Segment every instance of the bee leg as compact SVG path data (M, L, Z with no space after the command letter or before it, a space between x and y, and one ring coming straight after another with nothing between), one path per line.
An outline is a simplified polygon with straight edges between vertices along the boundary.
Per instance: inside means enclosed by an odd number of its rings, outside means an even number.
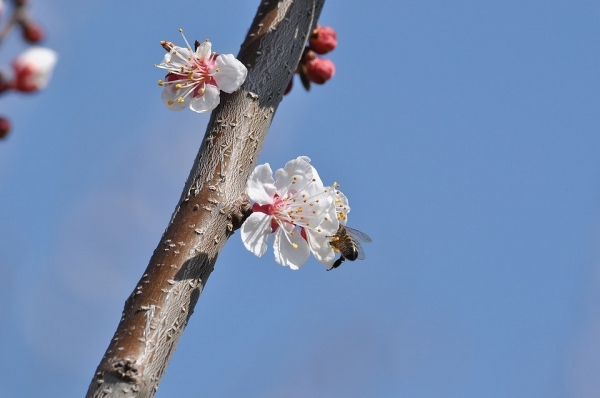
M332 266L332 269L335 268L339 267L341 264L345 259L343 256L339 256L341 257L335 261Z

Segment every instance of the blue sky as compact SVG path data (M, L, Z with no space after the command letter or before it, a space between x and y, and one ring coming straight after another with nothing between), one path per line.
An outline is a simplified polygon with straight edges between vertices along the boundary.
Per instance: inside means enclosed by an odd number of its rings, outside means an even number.
M368 233L374 242L365 246L367 258L329 272L313 258L298 272L276 265L271 250L261 259L246 251L236 233L226 245L169 366L156 397L304 397L600 397L600 139L600 4L596 1L416 1L346 2L327 0L320 22L338 30L339 46L330 56L338 70L331 82L304 93L298 82L279 108L259 161L278 168L299 155L309 156L325 182L339 182L350 203L349 225ZM46 45L59 51L60 59L48 90L33 96L3 95L1 112L12 120L14 131L0 146L0 351L0 398L21 396L82 397L116 327L124 301L143 272L177 202L208 121L208 115L169 112L160 101L159 71L151 66L163 58L159 40L181 41L177 29L184 28L189 39L209 37L218 53L237 53L259 3L225 0L209 5L149 0L142 5L118 1L90 2L35 0L31 9L49 31ZM3 66L23 47L15 34L1 50Z

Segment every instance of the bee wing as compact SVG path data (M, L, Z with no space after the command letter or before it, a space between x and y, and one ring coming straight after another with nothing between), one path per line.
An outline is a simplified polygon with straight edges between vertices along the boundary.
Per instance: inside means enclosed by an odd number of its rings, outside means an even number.
M345 226L345 228L349 235L350 235L357 241L361 241L367 243L373 242L372 241L372 239L366 234L365 233L355 229Z
M360 243L359 240L355 239L354 238L354 243L356 246L358 250L358 254L357 259L360 260L364 260L365 258L365 252Z

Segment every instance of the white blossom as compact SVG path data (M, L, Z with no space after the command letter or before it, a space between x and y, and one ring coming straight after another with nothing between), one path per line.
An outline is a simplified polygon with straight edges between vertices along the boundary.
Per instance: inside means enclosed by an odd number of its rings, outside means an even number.
M180 47L166 41L160 42L168 52L161 63L154 66L167 70L168 73L164 80L159 80L159 85L164 87L161 98L168 108L175 111L179 111L188 107L193 111L200 113L211 111L220 103L220 91L231 93L239 88L245 80L247 73L246 67L231 54L225 54L219 55L211 50L212 46L209 40L201 43L196 42L196 48L194 52L184 35L183 37L187 47Z
M13 61L14 77L13 87L17 90L27 92L39 90L46 87L50 79L58 57L55 51L48 48L35 46L30 48L22 53Z
M339 224L336 214L335 197L331 187L325 187L314 168L310 165L308 157L302 156L287 163L284 168L276 171L274 180L269 164L260 165L255 168L247 184L247 195L254 201L253 212L241 227L242 240L246 248L257 256L261 256L266 252L269 236L274 233L273 244L276 262L295 270L299 269L307 260L311 252L321 261L335 255L329 243L331 236L337 231Z

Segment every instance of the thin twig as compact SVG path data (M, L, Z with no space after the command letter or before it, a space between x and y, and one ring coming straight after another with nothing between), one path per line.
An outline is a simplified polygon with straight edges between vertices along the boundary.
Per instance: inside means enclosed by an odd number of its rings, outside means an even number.
M28 12L26 8L24 3L18 3L13 6L12 13L8 20L5 23L0 30L0 45L2 45L6 37L7 37L14 25L24 20L28 17Z

